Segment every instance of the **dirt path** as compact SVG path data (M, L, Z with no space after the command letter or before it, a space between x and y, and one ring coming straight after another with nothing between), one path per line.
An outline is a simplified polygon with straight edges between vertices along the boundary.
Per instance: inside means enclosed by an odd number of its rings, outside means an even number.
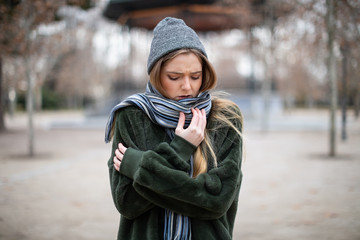
M112 202L109 187L106 162L110 152L110 145L103 144L103 128L59 129L49 128L49 122L61 119L81 123L83 116L78 113L44 113L37 117L36 146L37 155L33 158L27 158L26 120L25 116L18 116L11 121L7 118L9 131L0 135L0 239L9 240L47 240L116 239L119 216ZM355 120L350 124L349 139L345 143L338 141L338 157L331 159L326 157L327 147L327 132L321 131L312 132L290 131L271 132L264 134L254 131L247 132L247 159L243 166L244 175L236 224L234 239L259 240L294 240L301 239L356 240L360 239L360 133L360 122Z

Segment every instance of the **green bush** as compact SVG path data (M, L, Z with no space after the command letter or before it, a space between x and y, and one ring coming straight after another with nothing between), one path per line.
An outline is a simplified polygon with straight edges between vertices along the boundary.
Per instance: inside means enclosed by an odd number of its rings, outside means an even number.
M42 92L42 109L45 110L57 110L63 107L63 98L57 93L46 87L43 87Z

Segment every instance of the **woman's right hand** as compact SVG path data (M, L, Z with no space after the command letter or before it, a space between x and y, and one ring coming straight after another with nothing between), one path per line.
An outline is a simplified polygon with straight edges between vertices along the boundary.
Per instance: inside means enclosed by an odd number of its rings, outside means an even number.
M204 109L200 110L196 108L197 109L191 109L193 116L189 126L185 129L184 130L185 118L185 114L181 111L180 114L178 124L175 130L175 134L183 138L194 145L197 146L204 140L204 134L206 126L206 114Z

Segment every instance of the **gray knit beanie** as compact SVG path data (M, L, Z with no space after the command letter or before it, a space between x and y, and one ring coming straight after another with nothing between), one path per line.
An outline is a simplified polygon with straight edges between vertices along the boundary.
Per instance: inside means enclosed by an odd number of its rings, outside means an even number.
M151 44L150 53L148 58L147 69L149 75L154 65L160 58L173 51L185 48L194 49L198 50L207 57L205 49L198 36L194 30L187 26L183 20L170 17L167 17L158 23L153 32L154 36Z

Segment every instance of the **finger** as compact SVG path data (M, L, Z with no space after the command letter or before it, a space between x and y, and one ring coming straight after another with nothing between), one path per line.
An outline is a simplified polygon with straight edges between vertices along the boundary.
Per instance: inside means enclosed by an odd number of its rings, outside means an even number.
M122 153L121 149L123 145L121 144L123 143L118 143L118 145L117 150L118 148L121 153Z
M115 164L117 167L117 169L120 169L121 161L122 160L116 159L115 161L116 163Z
M201 136L202 140L204 136L204 132L206 125L206 115L204 115L205 111L203 110L197 109L199 114L199 122L198 127L201 132Z
M120 166L121 162L115 157L113 159L114 164L113 164L115 169L118 171L119 171Z
M197 109L192 108L191 110L193 115L191 120L190 125L192 127L196 127L198 124L199 118Z
M179 117L178 123L176 129L184 129L185 119L185 114L182 112L180 112Z
M203 122L203 117L202 113L200 109L196 108L196 109L198 116L198 126L202 128Z
M121 163L121 160L120 160L115 156L113 159L114 165L115 163L118 167Z
M205 109L203 109L199 112L201 112L202 116L206 118L206 114Z
M204 117L203 112L199 109L197 108L196 110L198 114L198 127L203 130L204 128Z
M203 111L197 108L196 111L198 115L197 114L198 119L198 123L197 126L195 126L198 132L199 132L199 136L202 141L204 138L204 133L206 125L206 114L204 118L204 115L205 111Z
M199 118L199 120L203 120L203 114L202 110L201 110L197 108L196 108Z
M120 170L120 166L118 166L115 164L114 163L114 167L118 172Z
M206 117L206 113L204 109L201 110L202 118L202 125L203 123L202 128L205 129L206 128L207 118Z
M118 160L122 161L123 157L123 154L119 151L121 150L117 149L115 151L115 155Z
M124 155L127 149L122 143L119 143L118 146L118 148L123 155Z

